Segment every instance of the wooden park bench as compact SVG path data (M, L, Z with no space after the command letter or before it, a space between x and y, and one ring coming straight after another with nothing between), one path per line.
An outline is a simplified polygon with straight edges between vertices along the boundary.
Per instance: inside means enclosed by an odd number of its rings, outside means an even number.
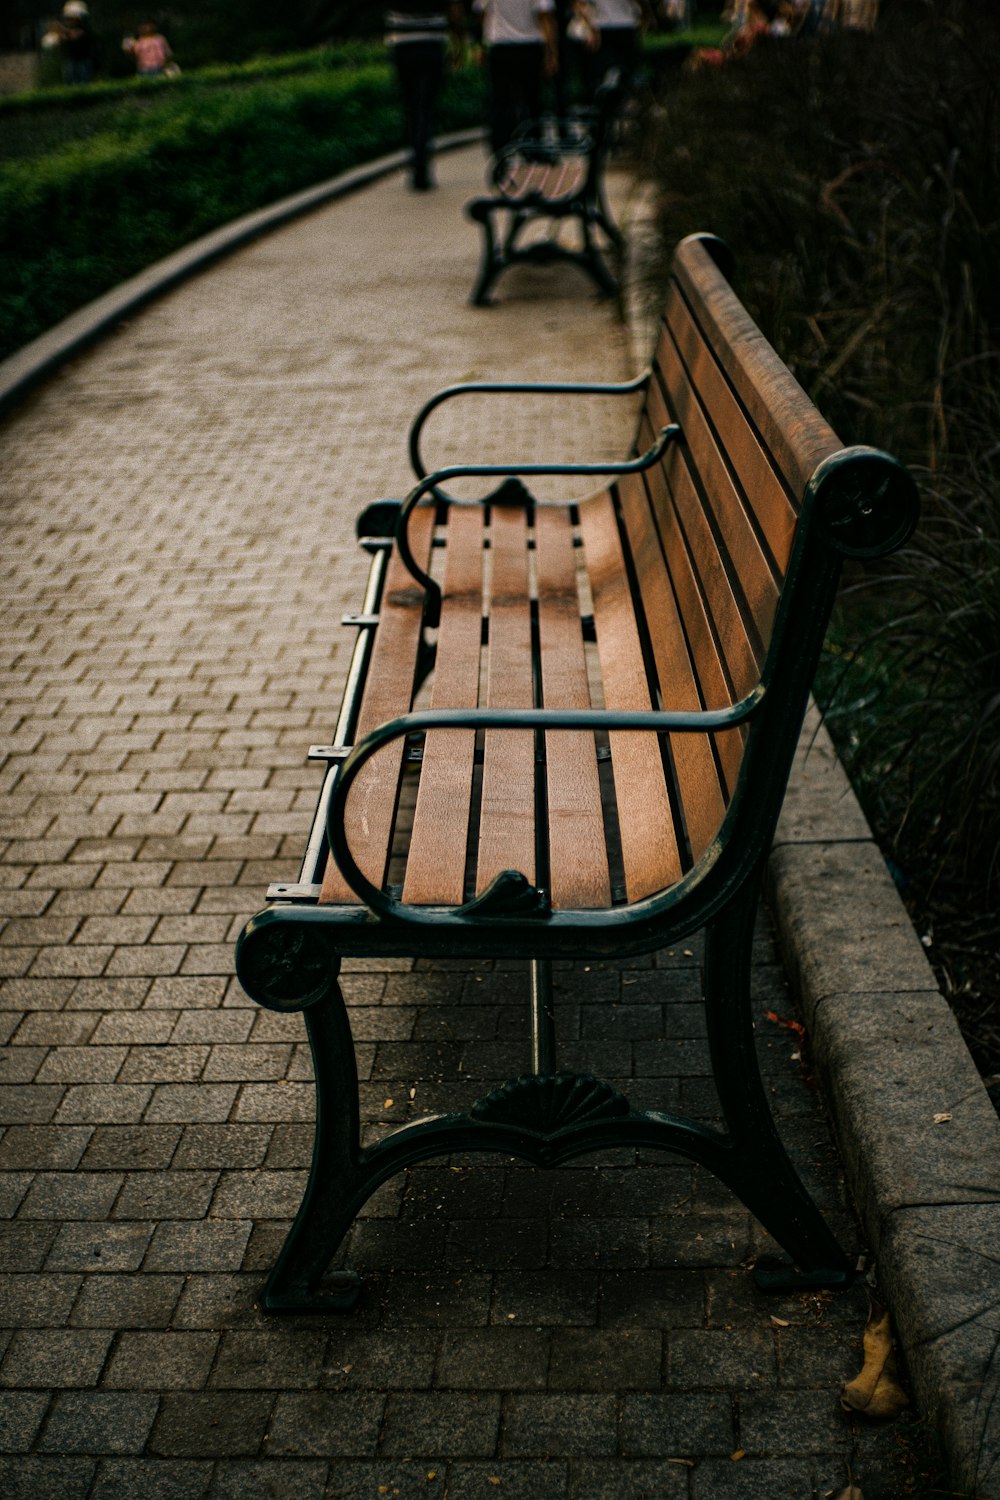
M380 502L362 516L358 534L373 557L343 704L331 744L310 752L329 763L299 881L271 886L268 908L249 922L237 943L237 972L246 992L267 1008L303 1011L314 1062L318 1105L314 1157L305 1198L263 1297L269 1311L348 1307L358 1287L351 1271L323 1279L335 1251L366 1199L392 1175L425 1158L472 1149L510 1154L547 1167L610 1146L673 1151L710 1169L740 1197L792 1259L774 1284L842 1285L851 1265L795 1172L773 1124L755 1059L749 965L759 889L843 558L878 558L901 544L916 523L916 486L892 457L868 447L844 448L742 308L727 279L725 246L697 235L678 246L654 363L641 380L620 386L478 384L444 391L425 406L410 445L419 481L404 503ZM361 1147L355 1050L337 972L343 956L522 957L531 966L530 1067L468 1108L407 1122ZM623 959L668 946L705 927L704 1010L725 1130L632 1103L617 1086L558 1067L551 989L552 960ZM619 463L510 467L471 463L425 474L419 436L430 410L465 393L528 391L557 407L582 392L645 393L632 456ZM593 478L600 486L579 503L535 502L524 481L554 473ZM446 488L463 476L497 485L478 502L453 501ZM402 812L401 789L416 781L412 813Z
M582 118L533 122L493 159L490 170L490 193L467 203L465 212L483 228L483 248L479 273L470 299L474 305L489 306L491 289L502 272L515 263L547 264L557 260L578 265L605 295L615 296L619 285L607 262L607 253L621 251L622 235L607 204L604 186L604 169L612 126L623 93L616 74L599 88L592 110ZM559 240L559 232L568 223L578 226L579 247ZM525 242L524 234L540 222L549 225L550 235Z

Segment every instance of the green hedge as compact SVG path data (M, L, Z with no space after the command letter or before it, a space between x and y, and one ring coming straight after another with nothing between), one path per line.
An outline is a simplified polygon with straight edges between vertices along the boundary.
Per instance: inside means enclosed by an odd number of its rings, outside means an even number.
M46 155L6 165L0 175L0 357L6 356L91 299L197 237L249 211L400 146L403 136L402 117L391 69L383 63L354 69L326 70L244 83L237 89L180 89L146 118L130 115L106 130ZM441 132L477 123L485 112L481 73L471 69L451 76L437 115Z

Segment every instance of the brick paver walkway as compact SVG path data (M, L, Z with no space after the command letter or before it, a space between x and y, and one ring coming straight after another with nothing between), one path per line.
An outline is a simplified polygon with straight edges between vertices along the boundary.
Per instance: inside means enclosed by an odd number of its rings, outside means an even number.
M318 782L305 747L329 736L350 640L338 617L358 605L366 561L353 546L353 515L364 502L408 488L404 433L410 413L441 383L480 376L623 378L632 373L621 327L573 271L525 271L502 282L495 311L466 306L479 246L460 209L481 180L478 151L443 160L439 194L414 198L392 179L245 250L163 300L54 379L5 423L0 1000L3 1237L0 1492L7 1497L400 1496L799 1500L841 1488L860 1461L869 1500L895 1493L872 1446L839 1415L836 1386L858 1366L863 1294L761 1300L747 1273L761 1234L725 1190L678 1160L597 1159L549 1174L501 1160L453 1161L420 1168L379 1194L353 1232L347 1258L367 1275L367 1299L351 1319L265 1321L252 1303L301 1196L314 1105L300 1017L258 1012L232 978L232 941L272 878L294 877ZM524 974L506 966L351 962L345 985L365 1071L362 1108L372 1125L447 1103L464 1077L482 1090L527 1066ZM644 1099L713 1117L695 944L625 968L584 964L557 974L566 1065L593 1065ZM435 428L436 457L621 455L630 420L618 403L585 403L571 420L547 407L530 427L467 402ZM805 1080L788 1030L761 1020L761 1045L785 1135L842 1234L853 1237L817 1097ZM784 976L762 931L756 970L759 1008L788 1014Z

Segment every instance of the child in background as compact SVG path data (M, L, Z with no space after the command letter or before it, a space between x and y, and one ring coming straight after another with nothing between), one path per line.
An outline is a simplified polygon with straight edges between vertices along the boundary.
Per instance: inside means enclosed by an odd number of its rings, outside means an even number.
M141 76L159 76L163 74L172 56L171 50L165 38L158 31L154 22L146 21L139 26L137 37L126 45L136 63L137 73Z

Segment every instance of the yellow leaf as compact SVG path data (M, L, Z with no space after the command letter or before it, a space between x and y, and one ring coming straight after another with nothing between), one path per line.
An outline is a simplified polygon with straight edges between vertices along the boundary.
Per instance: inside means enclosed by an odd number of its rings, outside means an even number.
M863 1337L864 1362L861 1372L841 1390L841 1404L844 1409L856 1411L873 1418L889 1418L897 1416L910 1402L898 1382L888 1311L873 1301Z
M391 1098L387 1098L384 1102L383 1107L387 1109L393 1106L394 1100Z
M947 1112L942 1112L934 1114L933 1118L933 1123L937 1124L946 1123L952 1120L952 1114Z
M491 1485L498 1486L500 1485L501 1481L500 1477L496 1475L488 1476L488 1481Z
M771 1314L770 1321L775 1327L786 1328L790 1326L789 1321L777 1317Z
M738 1461L742 1459L746 1456L745 1450L739 1448L730 1454L730 1459L733 1461Z
M426 1477L428 1481L433 1481L437 1476L437 1471L428 1471Z

